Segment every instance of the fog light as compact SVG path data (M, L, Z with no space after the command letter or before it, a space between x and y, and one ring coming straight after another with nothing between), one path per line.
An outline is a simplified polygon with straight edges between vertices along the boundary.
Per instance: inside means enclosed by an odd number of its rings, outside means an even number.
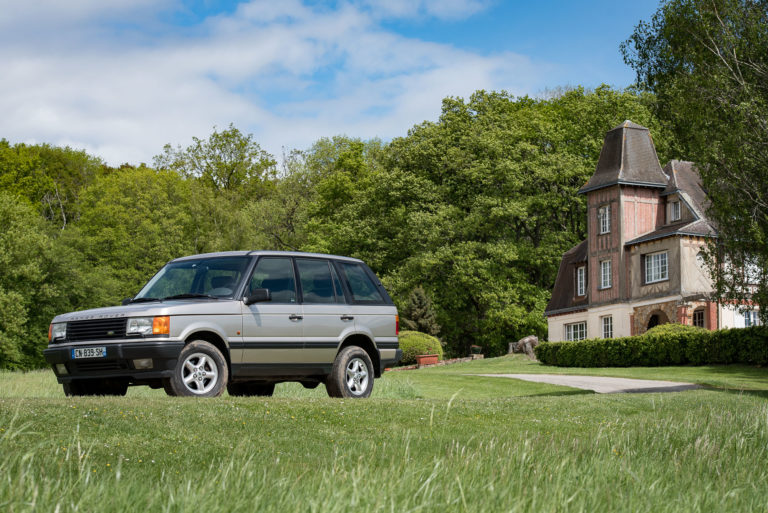
M56 364L56 370L57 374L63 375L68 374L67 368L66 368L65 364L61 363L57 363L59 364Z
M133 360L134 368L137 369L149 369L153 368L153 361L150 357L146 359L137 359Z

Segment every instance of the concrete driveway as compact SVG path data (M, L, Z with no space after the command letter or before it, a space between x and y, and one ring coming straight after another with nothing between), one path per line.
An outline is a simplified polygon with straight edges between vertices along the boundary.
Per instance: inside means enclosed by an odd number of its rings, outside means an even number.
M536 374L472 374L476 376L506 378L559 385L593 391L597 393L643 393L676 392L703 388L696 384L666 381L648 380L608 377L568 375Z

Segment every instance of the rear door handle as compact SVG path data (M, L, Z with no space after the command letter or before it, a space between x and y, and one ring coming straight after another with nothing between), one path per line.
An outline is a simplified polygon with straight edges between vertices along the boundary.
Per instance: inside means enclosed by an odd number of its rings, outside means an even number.
M347 315L343 315L339 318L343 321L349 321L354 320L354 316Z
M292 314L288 316L290 320L295 321L302 320L303 318L303 316L302 315Z

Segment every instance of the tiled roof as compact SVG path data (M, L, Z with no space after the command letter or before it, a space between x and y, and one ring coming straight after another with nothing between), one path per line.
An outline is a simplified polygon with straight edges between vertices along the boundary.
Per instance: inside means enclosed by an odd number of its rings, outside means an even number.
M594 190L618 184L630 184L664 188L668 183L668 178L662 170L648 129L627 120L607 133L604 142L595 172L587 183L578 191L582 194Z
M575 289L575 278L572 274L578 263L587 263L587 241L585 240L567 251L563 256L559 269L551 299L545 311L545 315L550 315L564 310L582 307L585 308L588 304L586 295L576 300Z

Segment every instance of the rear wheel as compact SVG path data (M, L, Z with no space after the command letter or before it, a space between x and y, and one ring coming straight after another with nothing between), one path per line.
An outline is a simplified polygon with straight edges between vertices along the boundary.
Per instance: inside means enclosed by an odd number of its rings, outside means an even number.
M87 380L76 380L62 385L65 396L97 396L101 395L118 396L125 396L127 392L128 382L124 380L110 379L91 379Z
M275 388L275 383L253 382L240 382L238 383L229 383L227 386L227 390L230 396L240 397L251 396L272 396Z
M188 343L181 352L172 376L164 381L164 388L168 395L177 396L216 397L222 394L227 385L228 375L228 369L226 361L221 352L212 344L206 341L200 340Z
M372 362L367 352L358 346L349 346L339 352L333 364L331 372L326 380L326 387L329 397L354 398L366 398L370 396L373 388L374 375Z

